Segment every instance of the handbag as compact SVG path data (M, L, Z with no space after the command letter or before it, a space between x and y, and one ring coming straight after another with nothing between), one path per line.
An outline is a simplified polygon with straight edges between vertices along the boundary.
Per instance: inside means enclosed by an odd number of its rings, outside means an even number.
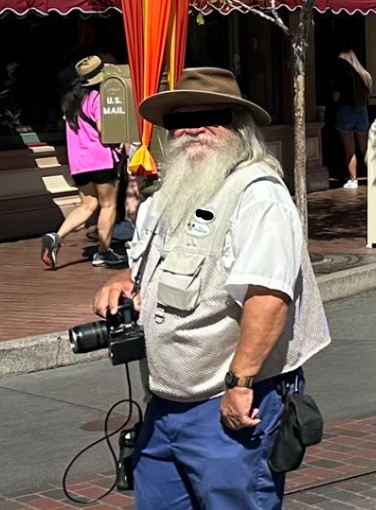
M279 430L268 460L269 467L275 472L280 473L285 473L297 469L303 461L306 447L317 444L322 440L323 432L323 417L318 407L311 395L299 394L296 388L294 393L289 394L286 385L283 381L281 384L281 391L284 407Z

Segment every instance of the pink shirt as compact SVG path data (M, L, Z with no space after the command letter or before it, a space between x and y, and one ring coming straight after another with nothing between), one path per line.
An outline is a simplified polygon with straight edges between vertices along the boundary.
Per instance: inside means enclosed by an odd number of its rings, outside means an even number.
M100 140L100 133L84 120L79 117L78 120L79 128L78 133L74 132L66 122L66 132L68 159L70 171L72 175L80 173L113 168L114 164L111 148L103 145ZM95 122L100 119L100 96L98 91L92 90L85 98L82 107L84 113Z

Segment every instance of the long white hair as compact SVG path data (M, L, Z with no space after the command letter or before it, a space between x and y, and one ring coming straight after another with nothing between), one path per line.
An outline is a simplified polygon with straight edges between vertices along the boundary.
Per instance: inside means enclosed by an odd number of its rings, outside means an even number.
M373 80L371 74L362 66L354 52L351 50L347 50L339 53L339 58L340 58L346 61L351 65L361 78L370 93L372 92Z
M280 163L269 150L266 145L262 135L256 125L250 112L243 107L236 107L232 110L234 111L232 126L239 134L244 148L244 153L241 158L241 162L246 160L250 163L264 163L271 167L279 176L283 177L283 170Z

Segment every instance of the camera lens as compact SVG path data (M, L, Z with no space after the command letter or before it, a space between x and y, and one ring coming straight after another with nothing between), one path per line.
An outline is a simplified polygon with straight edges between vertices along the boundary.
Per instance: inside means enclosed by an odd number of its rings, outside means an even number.
M85 353L94 351L108 347L108 333L106 321L98 321L77 326L69 330L69 339L73 353Z

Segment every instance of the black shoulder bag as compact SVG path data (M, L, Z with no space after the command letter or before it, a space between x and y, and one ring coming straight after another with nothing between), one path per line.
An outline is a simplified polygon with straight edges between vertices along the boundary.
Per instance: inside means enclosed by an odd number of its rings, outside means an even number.
M282 414L280 427L272 450L268 460L269 465L272 470L279 473L285 473L297 469L303 461L306 447L317 444L322 440L323 432L323 418L319 409L311 396L295 392L289 395L285 382L281 381L281 394L285 407Z

